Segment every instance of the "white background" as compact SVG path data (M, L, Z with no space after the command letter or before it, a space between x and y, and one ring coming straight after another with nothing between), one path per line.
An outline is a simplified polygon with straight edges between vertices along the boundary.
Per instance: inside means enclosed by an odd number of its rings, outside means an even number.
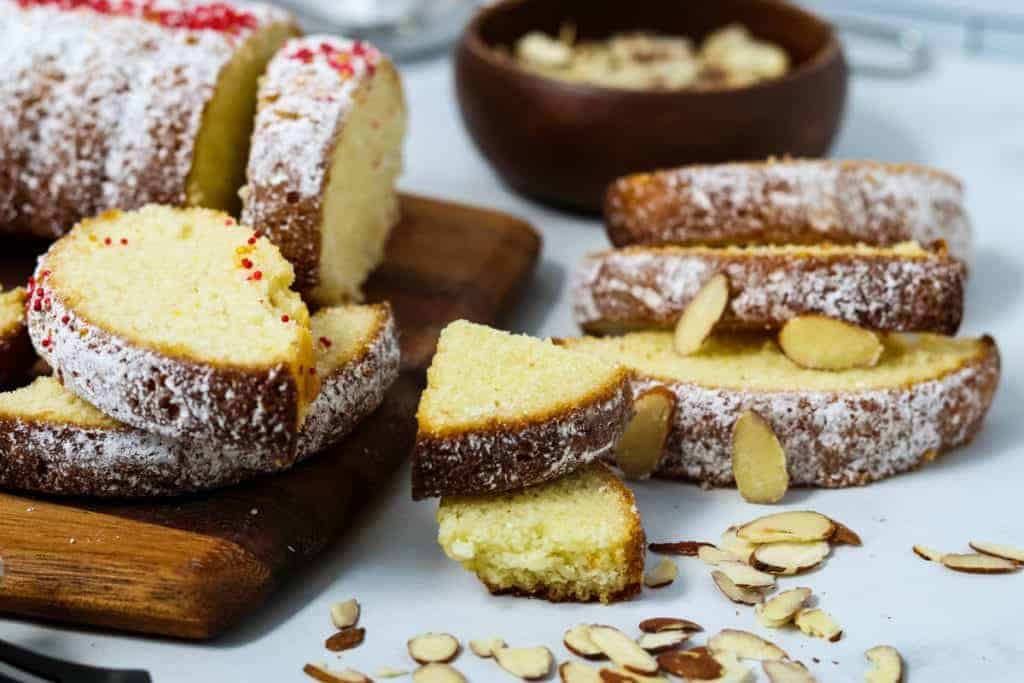
M676 615L695 619L711 632L724 627L748 628L774 639L795 658L803 660L822 681L862 681L865 649L882 642L900 648L910 667L910 681L1018 681L1024 664L1024 575L984 576L957 574L914 557L909 547L918 542L947 551L965 550L968 539L982 538L1024 545L1024 419L1019 415L1024 394L1020 371L1024 333L1024 66L943 54L930 74L911 82L854 80L845 125L834 154L839 157L925 162L951 170L965 179L978 242L968 293L964 334L994 333L1005 361L1002 382L986 428L972 446L948 455L922 471L863 488L832 491L791 491L780 508L814 508L847 523L864 537L864 548L838 548L822 570L782 585L809 585L846 630L838 644L756 627L751 611L724 601L698 559L680 559L680 579L670 587L615 606L552 605L539 601L490 597L473 577L445 557L435 542L434 502L411 503L407 469L393 481L347 536L239 628L214 644L194 644L0 621L0 638L63 657L101 665L148 668L157 681L303 681L302 664L322 659L372 672L380 665L410 667L404 642L421 631L448 631L463 639L499 635L515 646L547 644L561 661L568 655L559 642L564 629L583 620L610 623L632 632L643 617ZM541 335L575 334L567 303L566 275L583 253L606 246L599 221L557 213L511 194L497 180L466 137L454 105L449 62L440 59L405 69L412 119L403 189L510 211L531 221L545 236L543 262L520 310L508 323L511 328ZM734 490L706 492L692 485L651 481L634 487L650 540L715 539L725 527L769 511L743 502ZM339 660L321 647L330 633L329 604L353 596L361 600L368 641ZM466 653L455 664L473 681L514 680L491 664Z

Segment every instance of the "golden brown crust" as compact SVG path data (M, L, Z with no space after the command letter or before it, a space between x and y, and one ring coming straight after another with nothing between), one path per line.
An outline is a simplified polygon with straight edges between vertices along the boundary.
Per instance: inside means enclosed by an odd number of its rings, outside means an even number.
M715 273L725 273L730 283L730 301L720 324L722 329L747 330L776 330L794 316L819 314L871 329L899 332L934 332L951 335L958 329L962 315L965 268L962 262L937 252L917 257L890 252L818 251L779 253L762 249L738 250L667 247L632 247L588 256L576 273L573 292L575 318L585 331L599 333L673 325L702 286Z
M550 480L568 473L611 452L632 416L632 401L629 389L629 373L623 369L606 385L573 405L527 419L503 422L464 430L451 430L438 434L421 427L413 453L412 487L414 500L445 495L494 493L516 489Z
M956 259L969 258L972 229L963 206L961 182L950 174L923 166L862 161L783 160L779 161L693 166L623 177L611 185L606 195L605 214L609 237L614 245L645 244L713 245L767 243L783 244L831 242L888 245L912 239L927 245L943 239Z

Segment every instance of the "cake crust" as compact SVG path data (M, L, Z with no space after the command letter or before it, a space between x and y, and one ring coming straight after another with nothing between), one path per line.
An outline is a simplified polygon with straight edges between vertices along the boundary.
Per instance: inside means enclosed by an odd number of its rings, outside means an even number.
M672 428L655 476L692 481L711 486L731 486L734 482L731 461L731 441L734 422L744 410L754 410L770 423L785 451L791 485L836 488L862 485L918 468L941 453L971 441L981 427L994 396L1000 376L1000 358L994 339L983 337L981 351L956 368L934 378L897 387L847 391L761 391L711 387L642 375L633 383L636 396L655 387L665 387L676 396L678 409L674 412Z
M121 424L102 427L30 420L14 415L0 413L0 486L49 494L107 497L171 496L223 487L261 474L282 471L338 442L379 406L387 389L398 376L400 362L397 333L390 309L385 305L376 306L378 322L367 345L323 380L321 391L312 404L293 451L272 452L243 447L218 445L187 434L172 439Z
M670 247L631 247L589 255L575 273L573 291L575 319L586 332L603 333L673 325L702 286L715 273L724 273L730 282L730 300L720 324L722 329L745 330L775 330L794 317L816 313L871 329L897 332L926 331L952 335L959 327L962 315L965 268L962 262L939 253L914 256L866 250L819 250L775 252L769 250L693 249Z
M615 246L638 244L716 245L762 243L788 244L839 243L862 243L884 246L912 240L926 245L943 239L954 258L970 260L972 229L964 207L962 184L953 175L922 166L864 161L795 160L787 159L755 163L738 163L707 166L690 166L621 178L609 187L604 205L608 236Z
M623 370L617 380L574 406L549 414L518 421L507 421L493 426L437 435L420 430L413 452L412 493L414 501L445 495L495 493L521 488L559 477L612 453L632 414L632 402L628 373Z

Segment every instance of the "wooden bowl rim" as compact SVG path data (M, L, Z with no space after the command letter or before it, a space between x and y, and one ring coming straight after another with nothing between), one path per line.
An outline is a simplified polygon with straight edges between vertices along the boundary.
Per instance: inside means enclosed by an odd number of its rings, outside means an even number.
M515 61L500 57L494 49L483 41L480 35L480 26L496 12L511 4L523 4L531 0L499 0L480 9L472 18L463 31L460 46L468 50L474 57L503 72L508 76L534 82L543 88L565 91L569 94L581 96L676 98L728 96L766 90L797 81L823 69L842 57L842 50L834 25L816 14L786 0L751 0L772 9L784 8L820 25L827 31L827 38L823 46L811 57L783 76L753 83L745 86L703 90L688 89L666 90L614 88L595 84L572 82L537 74L519 66Z

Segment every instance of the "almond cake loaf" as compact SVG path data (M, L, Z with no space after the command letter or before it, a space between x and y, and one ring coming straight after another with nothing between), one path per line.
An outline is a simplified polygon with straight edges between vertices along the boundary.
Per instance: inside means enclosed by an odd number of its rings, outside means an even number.
M300 32L292 16L269 5L196 0L0 0L0 231L44 238L58 238L80 220L110 208L131 209L150 203L199 206L237 212L256 105L257 80L271 56L286 39Z
M361 299L361 284L382 259L389 232L400 216L395 181L401 168L406 112L400 79L392 63L370 44L326 36L312 36L288 41L272 60L260 83L258 112L247 171L247 185L242 191L243 205L242 222L267 235L296 267L296 289L319 306Z
M385 392L398 375L399 355L396 331L388 305L326 308L312 318L312 328L317 338L316 368L323 387L311 406L293 450L276 452L220 445L185 432L173 439L146 432L115 421L66 389L54 377L40 377L27 387L0 394L0 486L51 494L132 497L179 494L225 486L259 474L282 470L336 443L381 404Z

